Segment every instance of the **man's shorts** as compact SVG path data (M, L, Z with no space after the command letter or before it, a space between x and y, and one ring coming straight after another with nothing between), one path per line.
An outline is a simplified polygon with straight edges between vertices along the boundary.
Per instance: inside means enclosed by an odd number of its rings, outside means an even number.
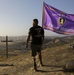
M35 45L31 44L32 56L36 56L38 54L36 53L41 53L41 49L42 45Z

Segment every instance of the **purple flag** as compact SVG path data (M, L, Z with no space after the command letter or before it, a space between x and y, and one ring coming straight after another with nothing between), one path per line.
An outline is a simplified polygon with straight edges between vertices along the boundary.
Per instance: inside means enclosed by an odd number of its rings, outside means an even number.
M45 29L50 30L57 33L62 34L74 34L74 14L68 14L53 7L45 3L43 5L43 12L42 23L42 27Z

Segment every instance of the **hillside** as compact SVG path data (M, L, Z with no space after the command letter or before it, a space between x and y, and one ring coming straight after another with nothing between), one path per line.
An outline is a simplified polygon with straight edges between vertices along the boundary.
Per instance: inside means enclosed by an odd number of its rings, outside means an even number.
M43 64L46 66L41 67L39 66L39 62L37 58L37 64L38 62L37 66L38 64L38 72L35 72L33 69L33 61L31 57L31 51L25 52L23 52L19 54L16 56L9 56L9 57L7 60L6 58L1 56L0 59L0 75L74 75L74 73L65 72L63 71L63 67L66 63L67 62L71 60L74 60L74 50L69 49L69 45L71 44L60 44L62 45L52 46L54 47L47 46L49 47L43 50L42 49L43 60Z

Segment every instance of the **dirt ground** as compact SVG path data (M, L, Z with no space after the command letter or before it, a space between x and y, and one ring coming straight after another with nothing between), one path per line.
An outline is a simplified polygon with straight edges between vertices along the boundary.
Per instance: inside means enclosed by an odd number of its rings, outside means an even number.
M25 52L23 52L19 54L16 56L9 56L9 57L7 60L6 58L1 56L0 59L0 75L74 75L74 73L72 72L64 72L63 69L63 65L64 67L66 63L71 60L74 60L74 50L70 50L68 47L68 43L67 45L59 46L52 48L48 48L42 51L43 61L44 66L40 66L38 58L38 56L35 58L37 58L36 62L37 60L37 65L38 71L36 72L34 71L33 66L33 61L31 55L31 51Z

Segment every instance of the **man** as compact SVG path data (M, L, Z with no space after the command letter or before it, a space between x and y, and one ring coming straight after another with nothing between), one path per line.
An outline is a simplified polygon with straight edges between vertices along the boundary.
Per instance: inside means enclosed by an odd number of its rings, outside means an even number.
M31 36L32 38L31 47L33 59L34 61L34 69L37 70L36 60L35 56L36 56L38 52L40 63L42 65L43 65L42 61L41 48L44 38L44 32L43 28L38 25L38 20L37 19L33 19L33 28L32 26L29 30L28 38L27 36L26 49L28 47L28 43L30 39Z

